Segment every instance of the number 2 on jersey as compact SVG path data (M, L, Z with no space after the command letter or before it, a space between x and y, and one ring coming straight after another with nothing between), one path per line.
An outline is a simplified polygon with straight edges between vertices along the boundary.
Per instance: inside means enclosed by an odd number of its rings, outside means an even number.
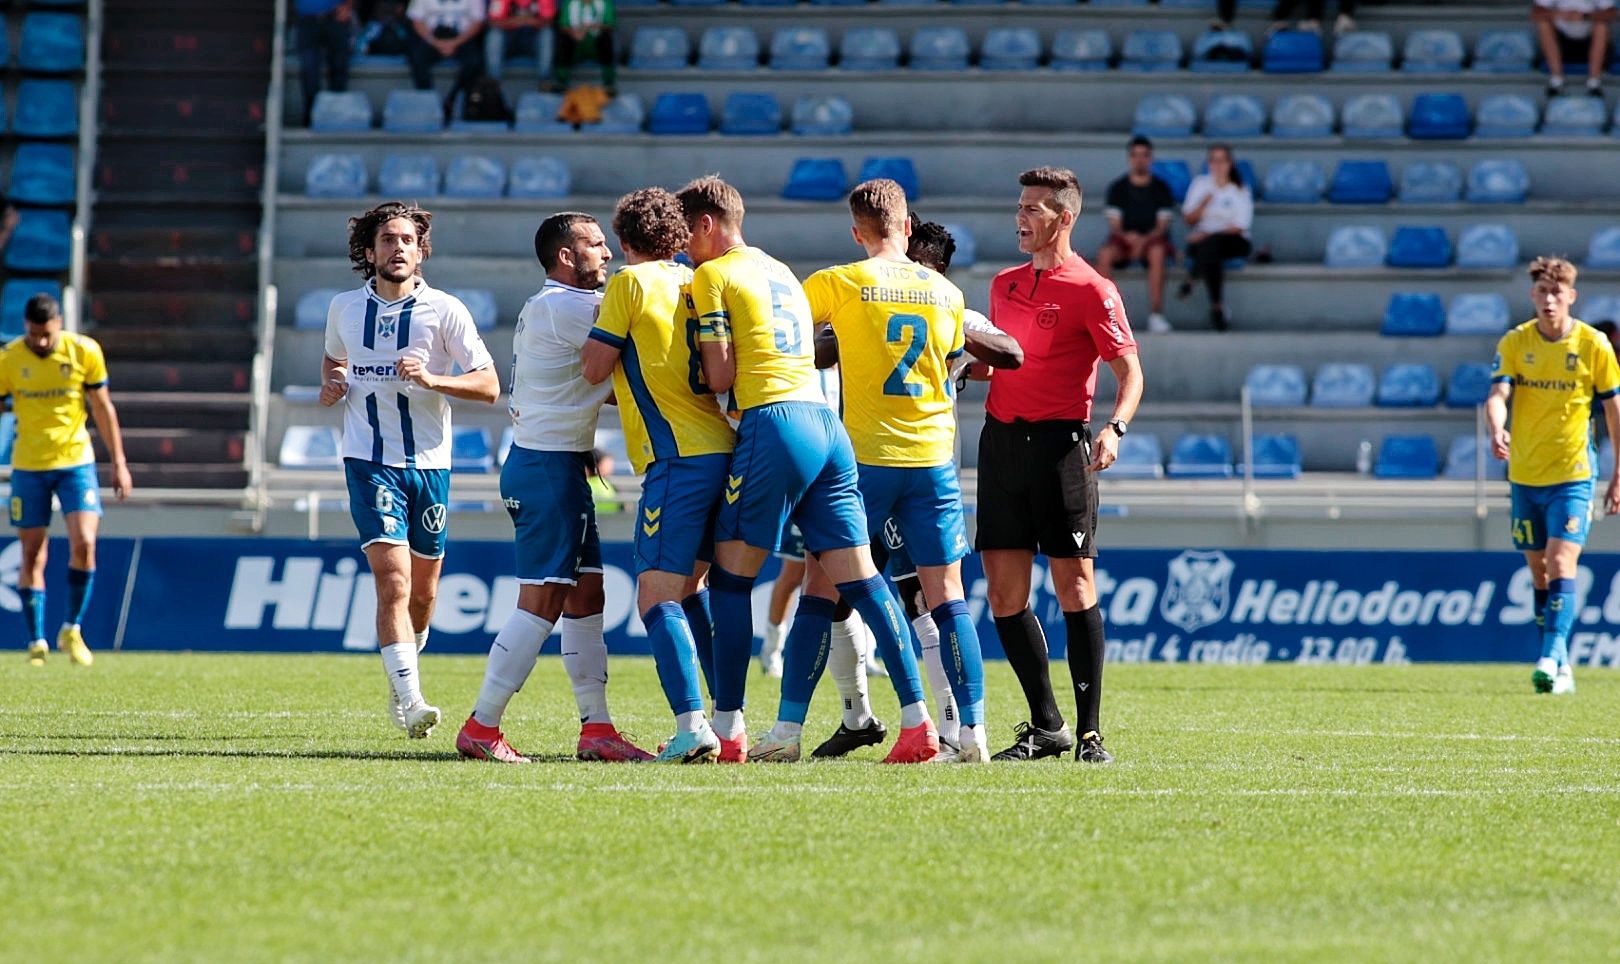
M786 297L791 294L791 290L787 285L774 281L769 281L773 317L775 321L774 332L775 346L777 350L785 354L797 356L803 354L803 322L792 309L783 304Z
M884 394L893 396L914 397L923 395L924 386L907 380L926 345L928 329L926 318L915 314L893 314L889 319L887 338L890 345L905 342L909 330L909 342L902 356L884 383Z

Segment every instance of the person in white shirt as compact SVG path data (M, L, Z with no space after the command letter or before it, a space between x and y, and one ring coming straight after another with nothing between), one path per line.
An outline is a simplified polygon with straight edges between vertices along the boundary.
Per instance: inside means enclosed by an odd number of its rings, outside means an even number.
M485 45L477 40L485 28L486 0L411 0L407 12L413 31L406 50L414 87L419 90L432 89L431 68L441 60L454 58L459 66L451 98L467 88L485 72Z
M1228 260L1247 257L1252 251L1249 234L1253 218L1253 196L1236 165L1230 148L1222 143L1210 147L1207 154L1208 172L1195 177L1189 187L1182 207L1183 217L1193 230L1188 236L1189 277L1178 288L1178 298L1188 298L1198 278L1203 280L1209 296L1211 325L1218 331L1226 331L1228 320L1223 300L1225 264Z
M329 308L319 401L326 407L345 402L344 457L351 513L376 582L377 636L388 680L394 721L413 739L425 739L439 720L439 711L422 697L417 656L426 641L444 555L451 452L450 397L493 404L501 391L493 363L466 307L454 296L429 286L419 273L420 264L431 254L430 212L390 201L349 221L349 257L366 284L334 298ZM450 374L458 364L464 374Z
M610 381L594 385L585 379L581 355L600 310L612 255L598 221L580 212L561 212L544 219L535 236L535 252L548 280L521 310L514 336L514 359L510 392L513 444L501 470L500 490L515 529L518 588L517 608L495 638L475 708L457 737L457 751L466 758L507 763L529 762L508 743L499 727L507 705L531 674L544 642L560 627L562 660L573 685L582 728L576 752L579 759L637 763L653 757L617 733L606 702L607 654L603 631L603 566L592 491L586 475L592 466L599 409L613 391Z
M1616 15L1616 0L1534 0L1531 18L1537 32L1539 45L1549 71L1548 96L1560 95L1564 87L1564 67L1566 62L1585 63L1587 67L1586 94L1597 97L1602 97L1601 79L1610 47L1611 27Z

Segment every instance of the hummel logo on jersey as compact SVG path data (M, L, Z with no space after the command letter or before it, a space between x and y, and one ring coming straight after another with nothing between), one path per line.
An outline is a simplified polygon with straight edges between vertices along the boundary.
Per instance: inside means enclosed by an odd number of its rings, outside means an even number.
M647 522L656 522L661 517L662 507L647 507L643 510Z
M740 496L740 487L743 482L743 477L739 476L732 476L728 475L725 497L728 504L734 504Z

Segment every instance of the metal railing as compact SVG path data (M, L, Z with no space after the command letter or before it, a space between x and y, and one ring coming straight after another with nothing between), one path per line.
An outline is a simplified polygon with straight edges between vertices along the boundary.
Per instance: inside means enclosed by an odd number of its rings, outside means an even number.
M282 118L285 84L282 66L287 28L287 0L277 0L273 30L270 75L265 104L265 153L261 191L261 223L258 235L258 279L259 283L257 343L252 365L252 385L249 434L244 449L249 479L249 497L253 506L253 530L259 531L270 505L266 473L270 398L279 292L273 282L274 252L276 233L276 199L279 170Z
M101 42L104 19L104 0L90 0L86 13L86 57L83 83L79 95L79 128L75 177L76 197L71 237L69 278L62 305L64 324L69 331L82 331L87 275L88 227L91 223L94 200L94 174L98 145L99 96L101 75Z

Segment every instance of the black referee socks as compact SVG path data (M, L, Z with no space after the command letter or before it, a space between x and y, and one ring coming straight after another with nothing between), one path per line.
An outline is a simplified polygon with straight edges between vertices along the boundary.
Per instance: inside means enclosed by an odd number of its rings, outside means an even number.
M1016 615L993 618L1005 654L1023 688L1029 707L1031 725L1044 730L1055 730L1062 727L1063 720L1057 707L1051 685L1047 642L1038 618L1027 607Z
M1068 650L1068 662L1074 689L1077 712L1077 737L1093 731L1100 732L1099 715L1105 652L1105 626L1099 603L1081 612L1064 612Z

